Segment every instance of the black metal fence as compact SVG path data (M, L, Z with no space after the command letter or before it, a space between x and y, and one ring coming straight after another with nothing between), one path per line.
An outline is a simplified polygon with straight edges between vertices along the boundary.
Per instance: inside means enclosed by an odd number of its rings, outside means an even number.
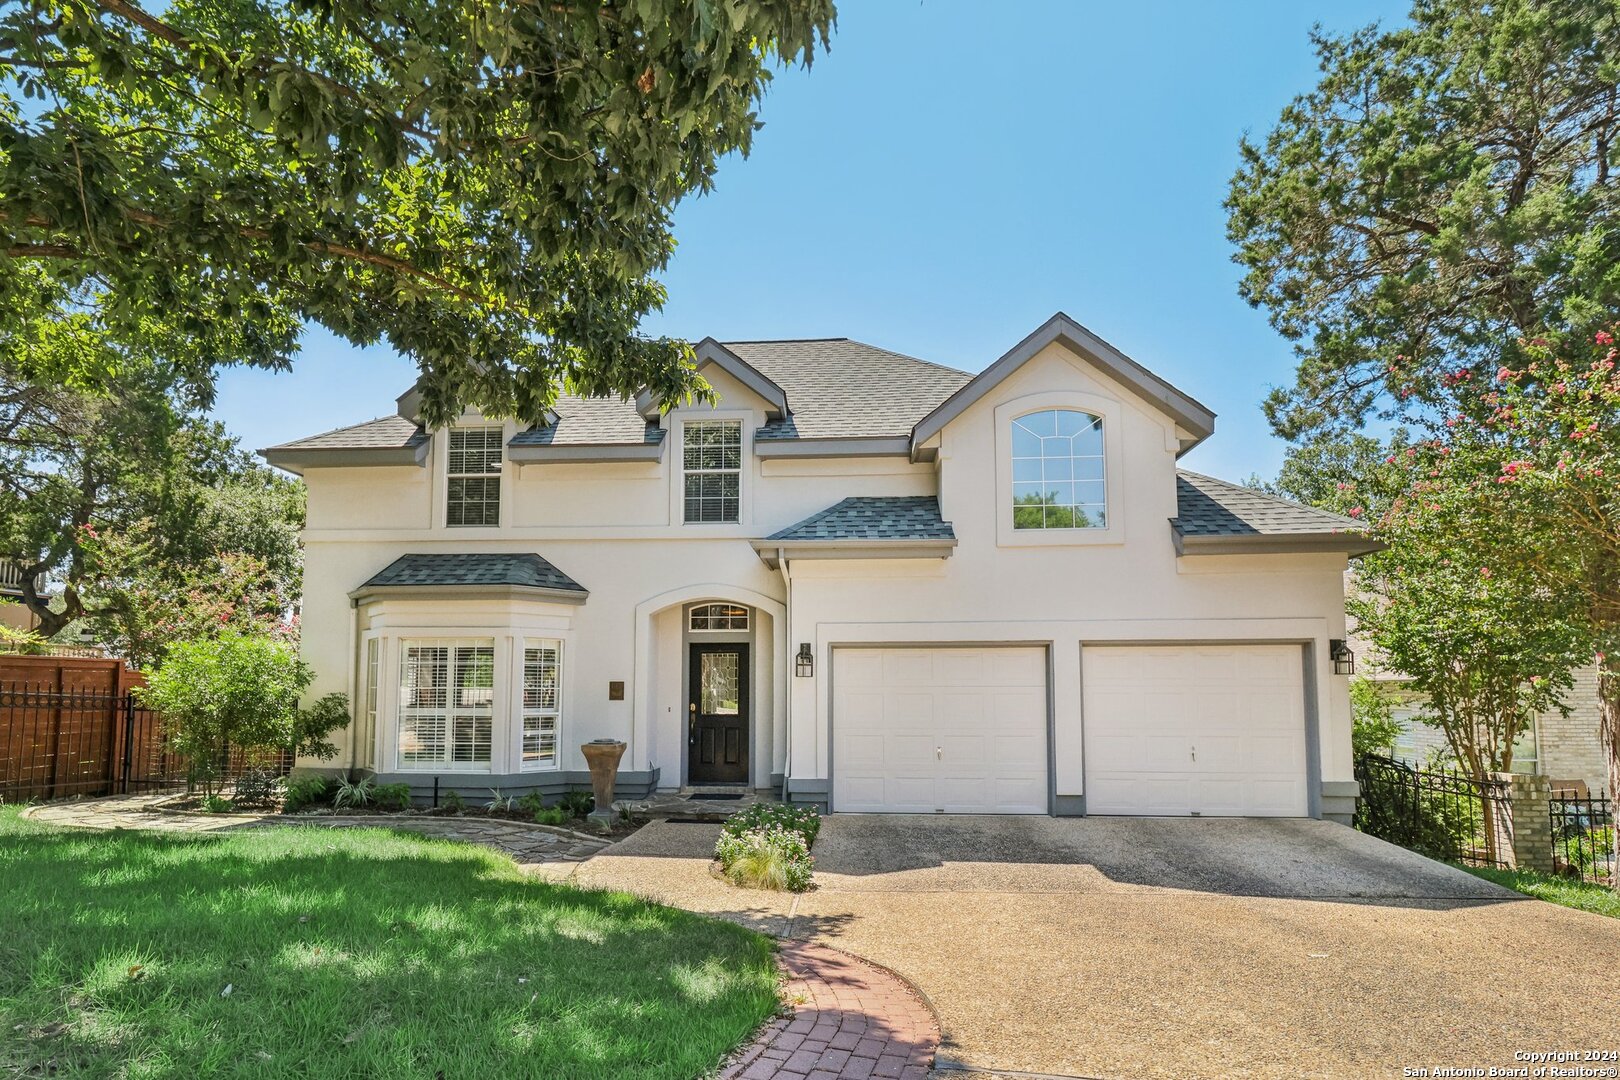
M1461 773L1443 770L1418 770L1390 758L1362 754L1357 760L1354 773L1362 789L1354 824L1359 830L1435 858L1477 866L1507 868L1511 865L1511 817L1506 785L1495 780L1480 781Z
M0 801L46 800L74 796L94 796L193 786L199 774L193 763L171 750L158 718L132 691L66 690L44 685L4 684L0 686ZM294 764L291 753L264 759L237 752L230 755L223 771L228 780L250 769L270 769L284 775Z
M1616 885L1614 842L1615 823L1611 801L1601 795L1595 798L1557 797L1550 801L1554 867L1559 873L1604 885Z

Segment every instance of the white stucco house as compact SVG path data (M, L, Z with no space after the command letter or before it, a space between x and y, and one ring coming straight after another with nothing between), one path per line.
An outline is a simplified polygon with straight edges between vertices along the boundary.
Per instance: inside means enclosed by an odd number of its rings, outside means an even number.
M661 412L653 401L561 398L543 426L525 427L468 414L447 430L424 430L409 391L393 415L267 449L266 460L303 476L309 490L303 652L320 674L314 693L347 692L355 712L340 762L416 788L556 793L589 785L580 743L604 737L625 741L620 793L719 785L772 789L836 812L1349 816L1354 805L1348 690L1329 653L1345 635L1342 586L1347 559L1371 548L1355 522L1177 469L1178 457L1213 434L1213 413L1060 313L975 376L846 339L699 343L695 352L719 404Z

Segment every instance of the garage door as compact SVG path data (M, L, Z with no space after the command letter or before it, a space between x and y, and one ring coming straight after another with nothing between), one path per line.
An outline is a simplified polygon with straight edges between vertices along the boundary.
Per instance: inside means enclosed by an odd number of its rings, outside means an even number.
M1046 655L1040 648L841 648L833 651L833 811L850 812L1045 814L1048 808Z
M1307 813L1305 728L1302 659L1299 646L1229 646L1084 647L1081 654L1087 814L1242 816L1303 816Z

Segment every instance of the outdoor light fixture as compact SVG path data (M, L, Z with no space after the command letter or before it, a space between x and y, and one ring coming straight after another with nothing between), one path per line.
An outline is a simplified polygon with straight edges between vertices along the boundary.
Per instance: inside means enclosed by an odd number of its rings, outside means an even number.
M1331 639L1329 644L1331 656L1335 675L1353 675L1355 671L1355 656L1344 639Z
M800 644L795 660L795 673L797 677L809 677L813 675L813 656L810 642Z

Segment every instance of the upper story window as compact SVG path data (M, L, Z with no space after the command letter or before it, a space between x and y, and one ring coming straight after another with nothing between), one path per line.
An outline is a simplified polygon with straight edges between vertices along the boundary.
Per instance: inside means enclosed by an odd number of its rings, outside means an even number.
M749 627L749 608L732 604L716 603L696 606L690 610L689 629L696 632L711 631L747 631Z
M1013 525L1015 530L1107 528L1107 502L1102 418L1086 411L1054 409L1021 415L1011 422Z
M740 496L742 453L741 421L688 421L683 427L684 521L688 523L737 523L740 519Z
M447 478L447 506L446 525L451 526L495 526L499 524L503 439L503 430L499 427L452 428L449 432Z

